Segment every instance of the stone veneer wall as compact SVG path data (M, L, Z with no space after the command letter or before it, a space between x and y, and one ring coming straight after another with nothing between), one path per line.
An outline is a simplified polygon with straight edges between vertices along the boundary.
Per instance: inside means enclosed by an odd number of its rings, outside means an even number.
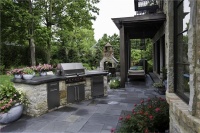
M18 89L24 92L26 95L28 99L30 104L24 109L24 114L26 114L32 116L38 116L47 112L48 108L47 99L47 84L35 85L31 85L15 83L14 86L15 86L17 90Z
M108 86L108 81L107 76L104 76L104 96L105 96L109 95L107 94Z
M67 103L67 96L66 85L65 81L59 81L59 87L60 101L60 106L65 106Z
M91 78L86 78L85 92L85 98L86 100L91 99L92 99L91 94ZM107 76L105 76L103 77L104 83L104 96L107 96L108 95L107 92L108 87Z
M187 104L174 93L168 93L167 91L166 96L168 104L169 102L170 110L169 109L170 116L170 133L200 133L200 119L194 116L193 117L189 111L189 105Z
M190 71L190 78L189 83L190 89L189 104L187 104L174 93L174 87L173 78L174 80L173 71L173 65L174 59L172 52L173 54L173 35L170 29L171 28L173 27L173 1L166 1L166 15L167 19L165 33L166 31L166 53L167 57L166 57L168 73L168 89L166 93L166 98L170 106L170 133L200 133L200 51L200 42L199 44L200 36L200 1L198 0L189 0L190 4L190 18L188 34L188 58L190 66L189 65Z

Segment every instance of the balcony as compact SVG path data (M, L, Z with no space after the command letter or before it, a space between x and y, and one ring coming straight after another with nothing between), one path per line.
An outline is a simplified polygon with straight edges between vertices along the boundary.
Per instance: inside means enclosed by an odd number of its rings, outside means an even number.
M163 2L164 4L163 0L134 0L136 14L139 15L147 14L151 14L161 12L163 11Z

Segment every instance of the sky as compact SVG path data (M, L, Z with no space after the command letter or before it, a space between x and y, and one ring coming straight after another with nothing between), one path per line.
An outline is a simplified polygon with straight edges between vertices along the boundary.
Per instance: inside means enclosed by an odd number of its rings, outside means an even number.
M115 33L119 35L119 31L115 24L114 23L111 19L111 18L126 17L134 16L136 14L134 8L134 0L100 0L100 3L97 4L97 7L100 9L99 14L97 17L96 21L93 22L93 26L95 35L95 40L98 41L105 33L110 36L114 34Z

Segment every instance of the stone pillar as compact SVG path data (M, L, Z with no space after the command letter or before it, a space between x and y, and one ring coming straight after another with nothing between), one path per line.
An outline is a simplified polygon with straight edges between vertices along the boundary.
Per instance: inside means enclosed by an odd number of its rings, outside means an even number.
M67 99L67 94L66 85L65 81L59 81L59 87L60 101L60 106L64 106L67 104L67 100L66 97Z
M191 114L197 116L199 119L200 117L200 46L199 42L200 38L200 1L196 1L190 0L190 18L188 34L188 58L190 66L189 65L190 73L190 77L189 81L190 93L189 106L189 110Z
M167 76L167 84L168 92L173 93L174 91L174 53L173 55L174 51L174 33L173 35L174 31L174 1L170 0L169 1L165 1L165 6L164 10L166 14L166 18L167 22L166 20L165 34L166 46L165 44L166 50L166 60Z
M85 100L87 100L92 99L91 92L91 76L90 78L86 78L86 82L85 85L86 83L85 88Z
M107 76L102 77L105 79L103 79L104 81L104 96L108 96L107 92L108 88L109 84L108 86L108 81Z

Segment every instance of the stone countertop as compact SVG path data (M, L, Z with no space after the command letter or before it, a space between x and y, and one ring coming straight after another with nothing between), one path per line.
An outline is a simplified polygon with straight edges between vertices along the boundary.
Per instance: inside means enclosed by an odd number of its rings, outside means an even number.
M37 85L46 83L58 81L64 80L67 78L64 76L53 75L50 75L46 76L38 76L32 77L34 78L30 80L18 79L13 78L11 81L15 83L19 83L33 85ZM107 72L93 71L86 71L85 76L86 77L90 77L95 76L102 75L106 76L108 74Z

